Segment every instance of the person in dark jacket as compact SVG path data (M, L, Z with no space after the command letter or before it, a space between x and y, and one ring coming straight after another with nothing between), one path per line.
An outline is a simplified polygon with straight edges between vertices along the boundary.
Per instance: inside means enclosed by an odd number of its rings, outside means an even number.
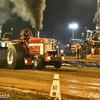
M98 34L96 34L93 40L98 41L99 39L98 38Z

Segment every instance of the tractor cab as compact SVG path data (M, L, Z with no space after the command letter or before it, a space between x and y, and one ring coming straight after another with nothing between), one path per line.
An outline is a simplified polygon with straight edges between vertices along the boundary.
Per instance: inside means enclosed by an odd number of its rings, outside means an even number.
M21 32L20 36L22 37L20 37L22 41L23 40L29 41L27 40L31 39L29 38L33 36L32 31L29 29L23 29Z
M81 45L82 40L80 39L71 39L70 42L71 45L76 45L78 43Z
M93 36L93 31L89 30L87 30L86 35L86 40L92 40Z
M26 30L24 32L24 40L28 41L30 39L29 32L30 31Z
M100 31L92 30L88 30L87 29L86 40L92 40L99 41L100 39Z
M93 36L94 40L96 36L98 39L99 42L100 40L100 31L96 31L95 34L94 38Z

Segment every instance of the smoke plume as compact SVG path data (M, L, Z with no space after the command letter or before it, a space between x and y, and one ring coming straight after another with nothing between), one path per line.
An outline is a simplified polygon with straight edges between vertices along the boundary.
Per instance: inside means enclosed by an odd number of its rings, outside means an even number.
M31 18L32 22L31 22L33 26L34 23L34 25L36 29L36 30L40 30L42 27L43 14L43 10L45 10L45 0L24 0L25 5L27 9L30 13L31 14Z
M15 13L25 21L31 21L31 17L30 14L31 16L30 12L28 12L26 7L23 1L24 0L10 0L10 2L11 2L15 5L13 9L12 8L12 13Z
M45 11L45 0L0 0L0 24L4 24L5 22L9 20L13 20L14 18L11 17L15 14L16 14L20 17L25 21L31 22L29 23L33 26L32 27L39 31L41 29L42 29L43 12L44 9ZM14 6L11 6L12 5Z
M11 15L11 11L10 2L7 0L0 0L0 24L4 24L6 21L10 19Z
M37 30L38 30L42 29L42 25L43 15L43 10L45 10L45 0L10 0L10 2L12 2L15 6L12 11L12 12L17 14L19 16L25 21L29 21L32 26L33 27Z

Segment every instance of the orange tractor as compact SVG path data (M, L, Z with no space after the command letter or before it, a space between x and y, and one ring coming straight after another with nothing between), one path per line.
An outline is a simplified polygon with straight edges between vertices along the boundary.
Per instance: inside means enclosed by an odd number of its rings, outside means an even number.
M96 58L100 58L100 31L94 30L87 30L86 39L84 42L84 43L81 47L80 53L81 57L82 58L89 59Z
M77 44L78 42L80 46L83 42L83 40L81 39L70 39L69 41L69 45L68 43L66 49L66 53L67 57L69 55L75 55L76 54L76 50Z
M16 40L13 40L14 43L16 43L16 44L12 44L8 47L7 52L7 62L8 68L13 69L20 68L26 65L28 65L32 67L34 69L44 69L46 65L52 65L50 64L54 65L55 68L60 68L62 63L63 60L64 62L64 55L62 54L58 54L56 50L55 49L55 39L47 38L40 38L39 39L39 34L37 34L38 37L33 37L33 35L30 29L23 29L20 34L20 39Z
M95 18L94 16L93 22L96 23L96 30L87 30L86 33L87 33L86 36L86 40L85 40L83 45L81 47L80 54L81 52L80 56L81 54L81 58L90 59L94 59L92 58L98 59L99 58L100 60L100 0L97 0L97 12L95 14Z

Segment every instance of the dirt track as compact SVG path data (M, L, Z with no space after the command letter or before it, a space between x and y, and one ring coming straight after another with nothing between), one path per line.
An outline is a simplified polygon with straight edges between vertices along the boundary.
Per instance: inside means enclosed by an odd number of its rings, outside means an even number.
M92 94L94 97L90 98L94 100L94 98L97 93L100 100L100 69L87 69L71 67L66 67L62 66L61 68L56 70L53 66L46 66L46 69L44 70L36 70L24 69L18 70L4 69L0 69L0 87L1 91L5 89L6 90L9 92L6 93L11 93L14 94L15 92L13 93L12 90L19 91L19 93L21 93L27 90L30 90L34 95L35 91L37 93L41 93L49 95L53 79L54 75L55 74L59 74L60 78L60 86L62 98L65 98L65 100L85 100L83 99L87 100L89 99L89 95ZM30 99L32 100L32 95L29 95ZM46 99L41 99L44 100ZM28 95L27 93L26 95ZM97 100L97 98L95 99ZM35 100L34 98L33 100ZM18 89L15 89L16 88Z

